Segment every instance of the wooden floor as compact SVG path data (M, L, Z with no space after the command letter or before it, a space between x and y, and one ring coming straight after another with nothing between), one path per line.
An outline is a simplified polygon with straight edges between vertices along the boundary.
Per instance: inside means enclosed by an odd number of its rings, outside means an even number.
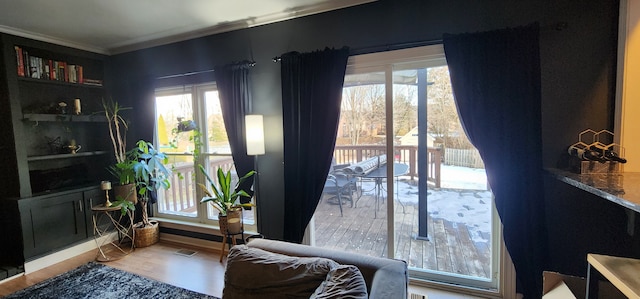
M159 243L149 247L136 249L133 253L119 260L103 263L106 265L153 279L194 291L214 296L221 297L223 287L224 265L218 261L219 257L217 253L204 251L200 248L194 248L164 243ZM0 296L4 296L37 283L46 279L63 273L95 259L97 251L90 251L65 261L32 273L7 280L0 284ZM175 253L181 249L188 249L198 252L194 255L189 257Z
M222 295L223 283L224 263L218 262L219 256L216 252L205 251L201 248L194 248L160 242L149 247L136 249L133 253L120 260L103 263L106 265L153 279L202 293L219 297ZM88 252L27 275L22 275L0 283L0 297L14 292L68 271L93 260L96 256L96 251L92 250ZM409 292L417 294L426 295L431 299L477 299L477 297L460 294L450 293L438 290L426 289L422 287L409 285ZM175 253L181 249L196 250L195 256L187 257Z
M490 260L490 242L479 242L474 240L467 225L429 216L427 220L428 234L428 240L423 240L416 238L418 234L418 209L417 204L405 204L405 209L399 204L395 204L395 225L396 229L395 258L406 260L411 268L426 269L482 278L488 278L492 272ZM315 215L315 238L316 246L353 252L371 256L388 257L387 246L387 228L386 205L381 206L375 216L375 197L363 195L355 208L351 208L349 204L343 204L343 216L340 216L339 206L333 201L323 199L318 206ZM490 240L490 236L486 235L482 238Z

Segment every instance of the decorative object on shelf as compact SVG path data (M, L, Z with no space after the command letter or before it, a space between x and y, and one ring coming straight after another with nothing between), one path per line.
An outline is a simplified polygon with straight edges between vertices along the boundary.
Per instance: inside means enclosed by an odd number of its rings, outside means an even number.
M106 198L104 206L106 207L110 207L111 205L111 203L109 199L109 190L113 189L112 188L111 183L110 181L101 181L101 190L105 191L105 198Z
M564 162L568 165L560 165L560 168L567 168L573 172L582 174L591 173L617 173L621 171L621 164L628 162L624 157L624 148L618 144L614 142L615 136L613 132L606 130L601 130L597 132L591 129L586 129L578 134L578 142L571 144L567 149L568 158Z
M66 102L59 102L57 105L57 111L55 111L59 114L66 114L67 112L67 106Z
M81 102L79 98L76 98L74 101L74 114L77 115L81 115Z
M82 148L81 145L76 144L76 140L75 139L71 139L68 145L65 146L65 150L66 148L71 154L75 154Z
M63 145L62 147L61 137L59 136L55 138L52 138L45 136L46 141L49 148L50 155L51 154L57 154L61 153L62 149Z

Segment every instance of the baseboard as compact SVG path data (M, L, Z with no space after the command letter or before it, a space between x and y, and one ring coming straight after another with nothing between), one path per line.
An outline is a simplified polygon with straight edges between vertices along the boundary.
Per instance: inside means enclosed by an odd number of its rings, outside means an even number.
M24 264L25 274L29 274L76 256L92 250L97 250L97 242L93 238L84 242L39 258L29 261ZM117 235L114 231L114 233L101 237L98 241L101 245L104 239L109 238L113 240L117 240Z
M170 243L178 245L184 245L198 248L203 250L208 251L214 252L219 254L221 251L221 242L212 241L195 238L190 237L164 233L160 233L160 240L163 242Z

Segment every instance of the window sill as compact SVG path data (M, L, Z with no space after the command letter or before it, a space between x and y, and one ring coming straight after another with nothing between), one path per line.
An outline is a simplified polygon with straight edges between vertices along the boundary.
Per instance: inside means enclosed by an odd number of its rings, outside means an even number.
M186 221L167 218L157 217L150 217L151 220L155 220L159 222L159 226L162 227L180 230L192 232L222 236L219 226L210 224L197 223L193 222ZM255 231L244 231L245 237L257 234Z

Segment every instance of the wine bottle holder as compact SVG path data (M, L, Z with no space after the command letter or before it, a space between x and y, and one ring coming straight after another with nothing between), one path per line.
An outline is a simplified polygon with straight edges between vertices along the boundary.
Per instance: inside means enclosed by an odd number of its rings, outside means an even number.
M591 129L586 129L578 134L578 141L569 147L570 155L572 148L586 149L598 152L603 156L609 156L608 160L603 162L581 159L575 156L570 157L570 169L575 172L581 174L604 173L618 173L622 171L622 165L625 161L624 156L624 148L620 145L614 142L615 136L611 131L605 130L601 130L597 132ZM614 158L623 162L613 161ZM616 157L611 158L612 155Z

